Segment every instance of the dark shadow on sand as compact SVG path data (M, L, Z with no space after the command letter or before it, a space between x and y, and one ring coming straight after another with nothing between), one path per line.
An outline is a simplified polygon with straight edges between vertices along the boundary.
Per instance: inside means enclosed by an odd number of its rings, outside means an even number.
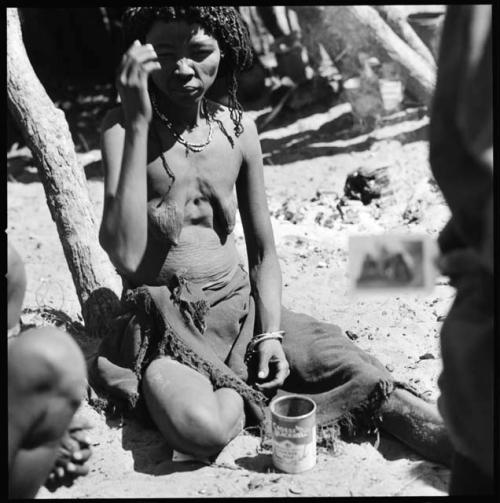
M172 456L173 450L167 443L163 437L153 424L146 424L133 418L124 418L122 425L122 445L124 450L131 451L134 461L134 471L156 476L166 475L177 472L190 472L195 471L206 466L203 462L193 461L176 462L172 461Z
M259 133L270 130L289 126L298 120L309 116L313 114L326 113L333 107L340 103L339 99L337 97L333 97L322 102L317 101L307 106L302 107L297 110L291 110L285 105L283 109L270 123L266 124L265 123L272 111L259 115L256 120L256 125ZM267 102L263 103L264 106L272 104L269 98ZM244 106L245 110L249 108ZM281 96L277 96L276 100Z
M352 124L352 117L351 113L346 113L324 124L316 130L310 130L277 139L263 139L261 143L264 156L264 164L284 164L324 156L331 156L344 153L359 152L369 150L371 146L379 141L398 141L403 144L419 141L428 140L428 124L422 125L410 130L379 138L375 136L376 129L363 134ZM340 139L346 145L333 145ZM330 142L332 145L325 145Z
M84 166L85 174L87 180L93 179L100 180L104 180L104 174L101 161L96 161L88 164Z
M37 183L41 181L38 171L31 156L24 155L20 155L18 156L7 159L7 181L12 182L17 182L26 184L33 183Z
M37 168L32 157L24 155L20 155L7 160L7 180L10 182L16 182L25 184L40 183L41 179ZM88 164L83 167L85 174L86 180L104 180L104 176L101 161L95 161Z
M235 464L246 470L259 473L268 473L271 471L275 471L273 463L271 454L261 453L254 456L248 456L239 458L235 460Z

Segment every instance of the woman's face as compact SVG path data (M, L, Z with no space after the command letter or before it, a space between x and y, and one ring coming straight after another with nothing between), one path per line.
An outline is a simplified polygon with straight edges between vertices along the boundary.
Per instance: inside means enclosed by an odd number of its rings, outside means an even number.
M159 20L154 22L146 36L146 43L152 44L157 54L161 69L152 72L151 77L158 89L165 93L170 100L180 104L188 104L201 99L215 80L220 63L221 55L219 45L216 39L206 33L199 24L189 24L184 21L177 21L167 22Z

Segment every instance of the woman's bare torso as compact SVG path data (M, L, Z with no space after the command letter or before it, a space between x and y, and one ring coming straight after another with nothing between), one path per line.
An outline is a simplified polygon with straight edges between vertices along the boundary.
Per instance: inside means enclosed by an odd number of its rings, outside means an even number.
M227 281L233 274L240 261L232 232L234 228L237 205L235 191L235 184L242 161L242 157L237 140L233 149L227 138L215 123L212 141L202 152L189 152L187 156L185 147L178 143L174 143L163 125L154 123L150 127L147 174L148 182L148 241L144 258L134 277L127 278L133 285L148 284L169 284L173 275L181 275L187 279L202 285ZM168 167L175 177L173 184L166 170L160 154L160 147ZM228 125L227 118L223 122L226 130L232 132L231 121ZM209 128L200 128L199 137L203 137Z

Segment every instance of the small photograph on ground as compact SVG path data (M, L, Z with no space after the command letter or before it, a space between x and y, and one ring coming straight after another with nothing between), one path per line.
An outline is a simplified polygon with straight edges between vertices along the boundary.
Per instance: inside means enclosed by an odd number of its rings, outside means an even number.
M401 289L406 290L430 290L433 285L433 269L431 253L432 244L428 236L422 235L412 235L385 234L379 235L351 236L349 240L349 272L352 290L372 291Z

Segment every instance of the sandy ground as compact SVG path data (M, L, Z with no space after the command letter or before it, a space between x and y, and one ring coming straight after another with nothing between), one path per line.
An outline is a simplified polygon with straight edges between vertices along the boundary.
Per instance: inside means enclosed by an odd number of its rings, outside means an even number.
M441 368L438 333L453 297L453 291L444 278L438 276L433 292L426 294L394 294L366 297L349 294L347 271L347 239L350 234L400 230L425 233L435 238L447 219L448 211L431 178L428 164L427 117L416 117L375 131L370 137L338 138L332 142L330 133L346 110L340 106L261 133L268 198L283 277L283 301L286 306L337 323L356 337L356 343L380 359L396 378L409 382L432 399L437 397L437 378ZM449 474L447 469L423 460L387 436L360 439L356 444L336 440L330 448L319 447L316 467L308 472L292 475L277 472L272 466L270 448L253 435L243 434L230 443L212 466L194 462L178 463L171 460L172 453L158 432L147 428L134 421L106 418L84 403L81 412L93 422L93 452L90 475L52 493L42 487L38 498L212 497L343 496L422 496L445 495ZM23 322L39 324L50 323L40 308L47 307L64 313L68 324L80 322L79 306L55 227L48 210L43 188L29 160L18 156L9 160L8 205L8 235L25 260L28 278L28 285ZM380 200L380 207L353 202L348 204L344 221L335 209L348 173L362 165L386 164L394 193ZM88 188L98 219L102 210L103 182L95 169L88 178ZM75 329L75 335L88 357L95 350L96 342ZM243 257L244 247L241 225L235 230ZM98 160L98 151L89 154Z

